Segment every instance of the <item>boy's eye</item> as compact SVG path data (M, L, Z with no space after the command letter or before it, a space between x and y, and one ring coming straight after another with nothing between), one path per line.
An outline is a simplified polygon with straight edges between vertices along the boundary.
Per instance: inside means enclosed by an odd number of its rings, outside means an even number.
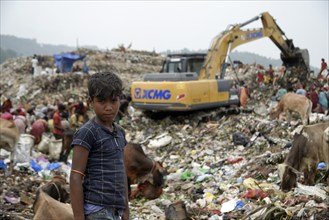
M106 102L105 101L105 99L101 98L97 98L96 101L102 103Z
M118 97L114 97L110 100L113 102L117 102L119 100Z

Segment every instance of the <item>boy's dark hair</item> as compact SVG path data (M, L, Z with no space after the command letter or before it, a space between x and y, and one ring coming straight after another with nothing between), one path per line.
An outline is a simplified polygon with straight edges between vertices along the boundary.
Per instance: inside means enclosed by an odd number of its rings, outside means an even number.
M92 74L88 82L88 94L91 99L95 98L96 97L100 99L113 98L117 96L121 97L123 91L123 87L122 80L115 74L111 72L104 72L100 73Z

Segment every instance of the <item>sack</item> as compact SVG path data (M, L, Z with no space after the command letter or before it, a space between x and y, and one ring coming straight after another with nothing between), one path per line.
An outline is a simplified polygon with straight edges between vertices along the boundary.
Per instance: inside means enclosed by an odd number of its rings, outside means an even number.
M22 163L29 162L32 150L32 148L34 145L34 136L27 134L21 134L18 142L17 145L15 153L16 162Z

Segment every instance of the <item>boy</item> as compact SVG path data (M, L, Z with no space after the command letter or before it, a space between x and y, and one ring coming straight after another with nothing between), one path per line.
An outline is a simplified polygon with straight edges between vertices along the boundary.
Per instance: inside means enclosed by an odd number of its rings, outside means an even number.
M125 138L125 134L122 128L117 126L114 122L120 106L120 97L123 91L121 78L112 73L95 73L89 80L88 84L89 102L94 111L96 116L79 128L75 134L71 145L73 148L73 158L70 179L70 184L71 202L74 215L74 219L110 219L114 220L125 219L129 219L129 214L127 184L124 163L124 147L127 143Z

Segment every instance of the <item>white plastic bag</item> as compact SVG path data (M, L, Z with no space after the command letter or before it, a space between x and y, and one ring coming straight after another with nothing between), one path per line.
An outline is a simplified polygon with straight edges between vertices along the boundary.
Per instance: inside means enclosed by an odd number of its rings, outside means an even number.
M15 160L16 162L21 163L29 162L30 160L32 148L34 145L34 138L32 135L26 134L21 134L18 142L16 147L15 156Z

